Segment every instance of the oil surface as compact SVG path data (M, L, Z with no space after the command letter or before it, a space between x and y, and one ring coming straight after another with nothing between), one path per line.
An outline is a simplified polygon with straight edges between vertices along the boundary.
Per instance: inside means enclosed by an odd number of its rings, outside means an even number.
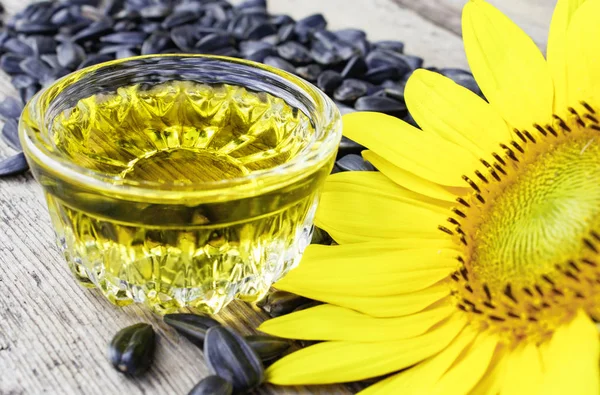
M76 277L84 284L98 287L113 303L124 305L135 301L148 304L161 314L189 306L212 314L236 296L246 300L254 300L263 296L274 281L296 264L309 241L318 191L331 166L331 162L323 168L310 170L304 179L266 194L231 201L201 204L183 200L175 204L123 200L76 184L44 185L59 244ZM173 81L157 85L136 85L120 88L115 92L88 97L55 117L52 127L55 149L80 166L120 179L154 183L152 188L165 189L175 186L194 186L207 182L239 177L278 166L294 157L314 139L314 130L306 116L280 99L264 93L251 92L237 86L221 85L212 86L185 81Z

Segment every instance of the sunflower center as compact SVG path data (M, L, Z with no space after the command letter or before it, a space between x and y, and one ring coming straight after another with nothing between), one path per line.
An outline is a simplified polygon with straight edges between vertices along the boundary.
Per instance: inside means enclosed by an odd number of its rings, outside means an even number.
M452 277L455 281L455 293L457 306L469 314L473 321L505 335L510 342L526 337L542 341L559 325L570 319L582 307L592 316L600 318L600 273L600 149L600 125L592 108L584 104L586 113L584 118L571 108L572 119L565 121L556 116L556 124L543 127L535 125L534 134L527 131L514 131L519 139L503 146L504 155L492 154L496 161L491 164L482 160L490 175L476 171L478 183L464 177L473 189L473 194L456 200L463 206L453 209L454 216L448 219L455 227L454 231L441 227L445 232L453 234L464 252L458 257L461 267Z

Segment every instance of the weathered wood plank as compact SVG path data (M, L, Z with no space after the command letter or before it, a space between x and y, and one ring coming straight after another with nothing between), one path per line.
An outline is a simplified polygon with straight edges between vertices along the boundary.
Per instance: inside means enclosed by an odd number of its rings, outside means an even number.
M488 1L503 12L532 37L541 50L545 52L547 41L547 36L552 14L556 1L554 0L532 0L528 1L514 0L490 0ZM467 0L393 0L398 4L407 9L413 10L426 19L453 32L457 35L461 35L461 10Z

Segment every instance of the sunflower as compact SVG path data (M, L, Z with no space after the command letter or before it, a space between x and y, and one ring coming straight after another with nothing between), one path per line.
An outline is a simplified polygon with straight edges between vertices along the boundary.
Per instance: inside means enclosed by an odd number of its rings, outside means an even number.
M268 381L281 385L331 383L383 377L360 394L599 394L599 338L596 323L600 318L600 28L600 0L559 0L553 17L546 60L530 38L499 11L484 1L468 1L463 12L463 35L468 61L487 101L438 74L424 70L416 70L406 85L406 103L422 131L387 115L357 112L344 117L344 134L368 148L363 154L380 172L337 173L327 181L316 223L330 233L339 246L311 246L299 266L275 286L279 288L327 303L265 322L259 329L276 336L322 341L293 353L273 364L267 371Z

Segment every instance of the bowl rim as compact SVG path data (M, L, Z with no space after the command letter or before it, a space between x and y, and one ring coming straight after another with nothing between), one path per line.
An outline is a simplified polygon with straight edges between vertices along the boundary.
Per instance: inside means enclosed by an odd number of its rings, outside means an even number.
M19 121L19 135L25 156L33 170L37 162L45 171L62 180L83 185L87 188L108 194L112 197L138 201L179 201L189 199L207 201L219 201L260 195L293 183L309 175L308 170L318 170L335 155L342 135L341 118L339 110L335 104L326 94L310 83L291 73L261 63L224 56L197 54L175 53L146 55L125 58L102 63L77 70L59 79L41 90L26 104ZM39 107L39 101L53 89L71 79L70 83L75 83L85 76L95 71L128 62L156 58L176 58L180 59L199 58L217 62L231 63L266 74L293 88L297 92L309 99L318 111L317 120L310 114L306 114L314 123L316 136L323 135L316 149L306 150L314 144L310 144L288 161L274 167L235 178L181 185L177 184L166 184L153 181L145 181L131 180L109 175L81 166L50 150L35 137L35 133L25 120L44 126L49 122Z

